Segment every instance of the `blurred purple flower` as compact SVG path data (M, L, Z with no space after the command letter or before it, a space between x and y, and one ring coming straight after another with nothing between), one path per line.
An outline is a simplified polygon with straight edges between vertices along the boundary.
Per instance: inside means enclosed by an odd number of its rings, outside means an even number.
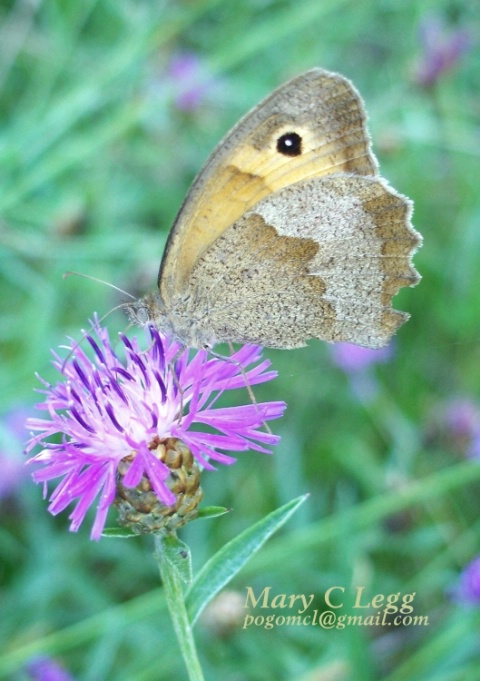
M210 460L229 465L236 460L222 451L244 451L250 449L268 453L264 446L277 444L279 437L260 430L265 422L282 416L286 405L282 402L270 402L215 409L214 404L222 392L272 380L277 372L267 371L271 363L262 359L258 346L244 346L228 359L210 358L205 350L200 350L190 360L186 349L175 363L175 374L171 363L180 349L179 344L163 337L154 329L149 329L150 344L147 350L141 351L136 339L130 340L120 334L126 359L121 361L110 343L107 330L96 325L97 341L89 333L85 337L95 353L93 361L75 344L73 353L65 362L54 352L54 366L62 375L62 381L53 386L39 378L44 386L45 401L36 407L48 412L48 419L29 418L26 426L39 434L32 434L27 447L28 452L38 444L45 448L29 461L43 466L33 474L34 481L44 483L44 494L48 480L63 477L50 498L49 510L53 515L62 512L74 499L79 501L70 516L72 531L77 531L91 505L100 496L91 537L98 540L103 530L108 510L115 498L117 468L122 459L129 457L132 462L122 481L125 487L136 487L145 475L161 503L169 507L177 500L165 482L170 474L169 468L156 457L150 446L160 438L176 437L188 447L199 464L208 469L214 469ZM61 443L51 443L44 439L62 433ZM212 432L198 431L197 426L207 426Z
M388 362L393 355L393 345L378 349L373 349L362 347L352 344L351 343L334 343L330 348L332 358L334 363L346 373L350 378L351 389L357 400L362 403L369 403L374 399L378 391L378 385L375 376L368 370L375 365Z
M186 52L177 54L173 57L168 67L168 76L173 82L175 90L175 103L178 109L187 112L193 111L199 107L212 85L213 79L208 74L205 67L202 63L198 56L193 53Z
M458 584L453 593L455 599L465 604L472 605L480 605L480 556L478 556L465 567L460 576Z
M464 397L455 397L442 404L437 404L431 412L430 421L427 425L427 436L430 441L438 444L443 448L452 450L463 456L480 457L480 407L474 400Z
M27 663L27 671L31 680L34 681L74 681L73 677L57 662L52 658L44 656L40 656Z
M432 87L444 73L452 69L464 53L468 51L471 46L471 39L468 31L462 28L448 29L442 19L437 16L431 16L422 22L420 28L420 40L422 47L422 53L416 68L415 77L418 84L423 87Z
M25 438L25 420L32 414L32 409L28 409L20 405L19 407L11 410L2 417L2 424L0 434L0 465L1 469L0 482L0 499L10 495L14 494L18 486L24 481L26 477L24 457L21 455L22 449L22 444Z
M467 456L474 458L480 458L480 427L478 427L472 437L470 445L467 451Z
M393 349L391 345L384 348L376 349L371 349L347 343L335 343L331 348L331 353L333 361L346 373L351 374L355 374L363 372L375 364L384 363L388 362L393 355Z
M464 398L457 398L449 401L445 406L443 413L444 422L446 427L453 437L471 440L479 430L480 426L480 411L478 405L471 400Z

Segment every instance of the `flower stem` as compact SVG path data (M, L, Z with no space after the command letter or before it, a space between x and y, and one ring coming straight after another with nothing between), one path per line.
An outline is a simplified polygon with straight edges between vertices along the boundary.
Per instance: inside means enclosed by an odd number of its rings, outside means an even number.
M167 605L172 619L175 632L189 676L189 681L205 681L199 661L192 629L186 610L181 578L178 569L166 556L165 535L160 533L155 535L155 556L157 560L164 588Z

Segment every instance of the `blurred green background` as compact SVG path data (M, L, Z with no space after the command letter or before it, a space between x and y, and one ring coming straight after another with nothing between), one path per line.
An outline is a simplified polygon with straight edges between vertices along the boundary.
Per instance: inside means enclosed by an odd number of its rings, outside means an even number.
M49 352L71 336L77 339L94 311L103 314L123 300L114 290L78 277L62 278L64 271L73 270L104 279L138 295L153 289L166 235L192 179L214 146L236 120L276 86L313 65L337 71L352 79L365 99L373 142L384 177L415 202L414 224L426 241L414 260L424 279L418 287L398 294L394 305L413 314L398 333L388 357L358 357L345 347L343 356L318 341L299 351L267 353L280 375L277 381L256 389L257 400L287 400L286 416L272 428L283 437L273 456L241 453L235 466L203 474L205 502L234 508L226 517L192 523L181 535L191 545L196 570L223 544L272 509L307 491L312 494L301 510L232 583L230 621L222 621L220 605L196 627L206 678L234 681L460 680L479 678L480 586L468 606L454 595L465 566L480 553L480 470L474 456L480 454L480 184L480 9L477 2L460 1L247 0L239 3L216 0L1 0L0 7L0 301L1 308L0 579L0 679L32 679L25 665L39 654L51 656L79 681L187 678L165 611L150 539L89 541L89 521L75 535L68 532L67 514L52 518L38 488L22 469L23 422L37 400L35 371L54 381ZM415 592L415 615L428 615L428 626L378 626L325 630L319 627L241 628L245 587L277 593L315 594L315 608L325 609L323 594L330 586L364 587L367 595ZM124 316L117 312L106 321L112 334L126 327Z

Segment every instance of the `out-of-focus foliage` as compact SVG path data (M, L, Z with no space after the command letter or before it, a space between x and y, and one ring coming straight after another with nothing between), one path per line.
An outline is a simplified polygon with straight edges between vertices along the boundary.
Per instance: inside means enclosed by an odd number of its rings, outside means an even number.
M39 654L52 656L79 681L186 678L162 598L149 539L90 541L86 524L76 536L67 532L67 517L53 518L22 466L22 423L35 404L36 371L53 380L48 353L69 335L77 339L94 312L105 313L125 298L111 289L79 277L61 278L70 269L108 281L138 296L153 289L166 236L191 180L219 139L238 118L284 80L314 65L338 71L352 79L366 101L373 141L384 174L397 189L415 200L414 224L426 241L414 260L424 279L416 289L401 291L394 304L412 315L382 362L353 360L317 341L304 350L268 353L281 377L257 390L257 400L286 399L290 408L275 429L283 438L273 457L241 453L237 465L203 475L206 503L234 508L227 516L189 524L181 537L191 545L196 570L230 538L274 508L306 491L312 494L300 513L244 570L231 586L239 617L226 624L219 609L196 625L201 655L207 679L262 681L271 679L460 680L478 675L478 604L466 609L454 592L461 572L480 551L479 479L475 458L480 452L480 191L480 104L479 7L466 0L361 3L350 0L248 0L244 2L128 0L6 0L0 4L0 256L1 354L0 513L0 678L27 680L26 664ZM324 592L333 585L345 587L343 613L353 613L355 589L363 586L366 601L377 594L416 593L414 614L428 616L428 625L383 626L242 628L246 587L278 593L315 595L315 609L325 611ZM107 320L111 333L125 329L126 319L118 312Z

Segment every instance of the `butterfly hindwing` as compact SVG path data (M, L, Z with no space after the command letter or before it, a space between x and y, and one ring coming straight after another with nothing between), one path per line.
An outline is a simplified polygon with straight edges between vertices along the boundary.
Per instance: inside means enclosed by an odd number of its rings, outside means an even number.
M419 236L410 224L411 207L409 202L379 179L352 175L341 175L303 181L279 191L260 202L223 233L208 249L195 266L190 281L188 295L190 309L186 313L194 319L205 314L216 341L253 342L268 346L287 348L301 346L314 337L329 341L347 341L371 347L381 347L406 318L405 314L392 309L391 300L400 287L416 285L419 276L411 264L411 257L419 242Z

